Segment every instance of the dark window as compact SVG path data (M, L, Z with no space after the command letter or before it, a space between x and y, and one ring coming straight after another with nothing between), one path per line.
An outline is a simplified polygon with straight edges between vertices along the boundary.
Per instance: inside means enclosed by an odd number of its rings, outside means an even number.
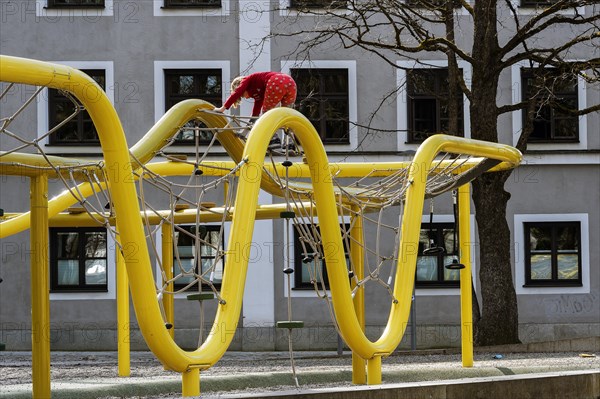
M457 93L458 109L458 132L448 132L449 123L448 86L448 72L446 68L440 69L427 68L423 69L414 69L407 71L408 117L408 143L420 143L432 134L442 133L463 136L463 98L462 93Z
M431 10L436 10L445 9L447 0L407 0L408 5L419 8L423 8ZM453 8L459 8L462 6L459 0L453 0Z
M205 280L211 280L215 286L219 286L222 280L224 257L221 255L223 251L223 237L220 233L221 226L213 225L192 225L190 226L176 226L174 234L174 242L178 245L174 250L174 277L182 273L184 274L175 281L174 287L176 290L184 288L193 282L196 278L193 274L201 274ZM197 282L191 286L197 288ZM198 244L198 251L196 248L196 241ZM200 254L199 258L195 255Z
M56 292L92 291L99 292L104 292L108 291L107 278L107 233L105 229L91 228L50 228L50 269L51 291Z
M99 141L98 134L89 114L86 110L81 110L71 119L68 118L76 111L76 106L73 101L58 90L54 89L48 89L49 125L51 129L68 119L70 119L56 131L49 136L49 144L54 145L98 145ZM105 70L81 70L90 76L104 90L106 85L105 82ZM91 87L84 92L97 99L98 92Z
M581 275L581 231L579 222L531 222L524 223L525 241L525 286L581 286L582 282Z
M329 283L323 251L322 247L318 250L320 257L314 257L313 247L306 243L304 248L300 240L301 234L296 226L294 229L294 289L314 289L313 280L317 282L319 289L323 289L321 282L322 280L325 285L324 289L329 289ZM348 269L350 264L349 258L350 256L348 245L350 244L349 240L343 240L343 249ZM306 228L315 229L317 235L320 235L320 227L305 226ZM347 231L350 227L349 224L344 225Z
M291 75L296 82L298 90L295 107L310 120L325 144L349 143L349 96L348 69L291 69Z
M201 99L211 103L217 107L222 104L222 73L220 69L184 69L182 70L164 70L165 76L166 111L176 104L184 100L191 99ZM203 123L196 121L185 125L188 129L183 129L176 137L175 144L184 144L191 145L195 144L195 131L190 128L202 128L206 127ZM210 142L212 138L212 133L205 131L199 131L199 144L206 144Z
M94 8L105 7L105 0L48 0L48 8L57 7L74 7L81 8L79 7Z
M434 224L423 223L421 229L418 252L416 275L416 287L420 288L459 287L459 270L450 270L444 267L452 262L453 259L457 258L458 254L454 252L454 225L451 223L432 223ZM436 254L426 255L422 252L430 246L430 233L436 246L444 248L445 252Z
M290 8L301 9L307 8L330 9L347 9L347 1L341 0L290 0Z
M577 116L569 115L568 110L578 110L578 101L577 78L572 76L559 76L555 69L538 70L522 69L521 74L523 85L523 100L535 97L536 107L533 123L533 130L528 138L528 142L579 142L579 121ZM525 109L522 113L524 125L527 114Z
M557 1L555 0L521 0L520 5L522 7L546 7L555 3Z
M221 0L164 0L164 8L191 8L212 7L221 7Z

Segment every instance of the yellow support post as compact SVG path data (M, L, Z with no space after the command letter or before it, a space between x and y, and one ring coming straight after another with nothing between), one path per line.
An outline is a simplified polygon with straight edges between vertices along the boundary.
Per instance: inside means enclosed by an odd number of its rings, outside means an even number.
M117 245L115 250L117 279L116 277L117 289L117 317L118 331L117 335L118 341L118 374L121 378L130 376L130 322L129 299L129 288L128 277L125 262L121 251L121 247Z
M351 217L350 242L350 249L351 263L353 266L355 275L360 282L364 277L364 251L363 220L359 208L355 207L352 211L357 213ZM354 351L352 353L352 380L353 384L366 384L367 380L366 367L366 361ZM361 328L365 332L365 317L364 294L364 289L361 288L356 291L353 301L355 311ZM352 289L356 288L356 280L352 280Z
M367 360L367 385L380 385L382 381L381 364L381 355L375 355L375 356Z
M189 397L200 396L200 372L199 368L192 368L187 370L182 373L182 397Z
M48 179L46 175L39 175L31 178L30 187L30 205L31 211L30 215L31 273L31 296L32 338L32 366L33 398L50 398L51 394L50 377L50 318L49 295L48 222Z
M466 266L460 272L460 289L461 311L461 331L462 363L463 367L473 367L473 333L472 310L472 268L471 249L470 224L470 187L468 183L458 188L458 207L460 252L460 263Z
M164 274L168 282L173 278L173 248L172 225L169 223L164 222L161 227L162 251L162 260L161 262ZM171 324L173 328L169 329L169 333L173 339L174 337L174 295L169 293L170 294L163 294L163 304L166 318L166 322ZM174 286L173 281L167 284L166 290L173 293Z

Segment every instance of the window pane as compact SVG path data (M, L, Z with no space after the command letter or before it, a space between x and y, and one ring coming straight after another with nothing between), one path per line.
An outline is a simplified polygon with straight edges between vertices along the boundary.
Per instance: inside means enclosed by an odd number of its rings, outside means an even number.
M531 280L550 280L552 277L551 259L551 255L540 254L542 255L532 255L530 259L531 265Z
M173 76L171 80L171 90L173 94L193 94L193 76L185 75L181 75L179 76Z
M205 244L201 245L201 256L204 257L208 256L213 257L217 255L217 250L213 246Z
M417 268L416 273L417 277L417 281L438 281L438 277L437 256L419 256L417 259Z
M195 273L195 265L196 263L194 258L188 258L184 259L180 258L179 261L175 260L174 265L175 271L175 275L177 275L181 273ZM176 284L181 284L183 280L178 279Z
M459 281L460 279L460 270L454 270L448 269L444 267L444 280L447 281ZM452 263L455 258L456 257L450 256L445 256L444 259L444 265L448 265Z
M543 251L543 252L552 250L552 227L548 226L548 227L539 226L537 227L531 227L530 232L530 245L531 251Z
M347 70L336 70L336 73L332 73L324 74L323 83L324 81L324 92L330 94L344 94L348 91L348 87Z
M58 252L58 257L63 258L78 259L79 233L62 232L57 234Z
M223 275L223 263L220 259L215 265L215 259L203 259L202 262L202 271L205 279L209 279L211 276L211 272L208 271L214 266L212 271L213 275L213 280L211 281L215 284L221 284Z
M88 285L103 285L107 284L106 271L106 260L93 259L95 260L85 260L85 283Z
M58 285L72 285L76 286L79 285L79 264L78 260L58 260L57 265L57 269Z
M106 249L106 233L96 232L85 232L85 258L98 258L102 257L105 258L107 254Z
M558 251L565 250L571 250L576 251L579 247L579 236L578 229L574 226L556 226L557 247Z
M558 268L558 280L579 280L579 256L576 254L563 254L557 256Z
M444 242L444 246L447 254L454 254L454 230L452 229L445 229L443 230ZM451 262L449 262L444 263L447 264Z

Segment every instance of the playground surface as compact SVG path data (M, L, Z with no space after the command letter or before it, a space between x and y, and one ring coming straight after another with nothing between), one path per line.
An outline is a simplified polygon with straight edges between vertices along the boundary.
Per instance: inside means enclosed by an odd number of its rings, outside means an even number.
M397 352L383 360L383 383L379 388L405 385L418 382L422 384L451 384L455 381L491 381L504 379L545 377L600 373L600 355L597 339L591 339L592 345L562 345L553 344L549 352L541 352L549 348L540 346L538 352L531 352L535 347L520 345L479 349L475 354L474 368L462 368L460 354L455 350L425 350L413 352ZM341 355L332 352L296 352L295 357L300 389L294 386L288 352L229 352L213 367L202 373L201 390L203 398L245 397L249 396L258 397L280 393L300 394L309 390L313 393L321 389L343 389L349 392L358 388L351 383L352 377L350 352L345 352ZM131 377L117 377L117 352L51 352L51 373L53 398L178 398L181 394L180 374L165 370L150 352L131 352ZM31 398L31 352L0 352L0 398ZM591 389L597 397L600 386Z

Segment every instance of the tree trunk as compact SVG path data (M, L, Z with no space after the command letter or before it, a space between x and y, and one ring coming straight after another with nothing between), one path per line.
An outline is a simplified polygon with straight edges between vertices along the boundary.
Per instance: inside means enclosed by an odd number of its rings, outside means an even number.
M480 261L479 266L479 274L481 291L480 320L474 325L475 345L488 345L518 343L518 313L516 295L513 282L510 252L510 232L506 218L507 203L511 195L504 190L504 184L510 173L506 173L489 173L481 176L473 182L473 197L480 241L479 246ZM495 68L500 62L497 28L496 0L482 0L475 2L474 17L474 34L472 74L471 123L471 138L498 142L498 109L496 101L497 87L500 71Z
M482 300L480 320L475 326L475 344L479 346L518 343L518 312L516 295L513 282L510 252L510 232L506 218L506 209L510 194L504 190L505 173L489 173L480 177L473 182L473 197L475 205L479 236L480 241L479 246L480 259L479 266L479 274Z

